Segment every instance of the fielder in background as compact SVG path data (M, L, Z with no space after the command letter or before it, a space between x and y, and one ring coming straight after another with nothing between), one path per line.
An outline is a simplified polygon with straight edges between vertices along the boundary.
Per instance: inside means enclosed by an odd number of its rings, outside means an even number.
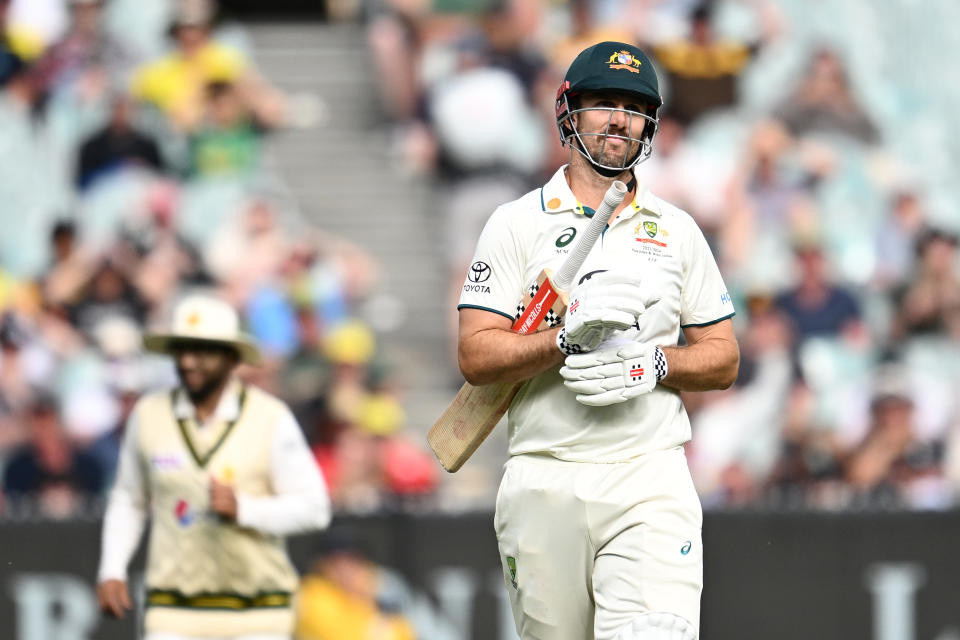
M252 340L240 332L238 315L230 305L215 298L194 295L185 299L175 307L172 331L145 335L144 346L149 350L173 355L180 384L177 388L144 396L137 404L126 427L116 483L110 495L103 528L98 594L101 609L110 616L121 617L132 607L126 578L127 566L140 540L148 514L153 524L147 554L145 640L239 639L246 640L290 640L294 627L293 598L299 579L287 556L282 536L327 527L332 516L326 485L291 412L281 401L258 388L241 383L232 372L241 361L256 365L261 357Z
M679 392L727 388L736 380L740 356L732 325L733 305L703 234L687 213L660 199L638 183L634 168L651 154L661 100L656 75L645 53L628 43L604 42L584 50L572 63L557 96L557 122L562 142L570 148L570 159L546 185L496 209L481 234L474 259L487 276L481 288L468 281L459 304L459 356L462 373L473 384L525 380L508 413L509 453L496 505L495 528L517 629L524 640L691 640L698 637L702 583L701 508L682 450L692 431ZM575 279L563 327L522 335L510 331L524 287L544 268L556 269L576 235L584 228L611 183L619 178L631 189ZM677 347L682 329L686 344Z

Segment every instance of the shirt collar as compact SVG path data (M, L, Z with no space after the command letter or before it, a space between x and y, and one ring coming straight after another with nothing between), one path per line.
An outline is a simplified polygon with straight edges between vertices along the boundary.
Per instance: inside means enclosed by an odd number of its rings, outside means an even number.
M592 210L588 207L584 208L577 200L566 181L565 172L567 165L563 165L541 189L541 209L547 213L574 212L575 214L592 216ZM661 215L660 205L655 196L638 180L636 195L633 204L633 211L659 216ZM633 173L636 177L636 166Z
M215 422L230 422L239 419L240 409L241 384L235 379L231 379L221 396L210 421ZM196 410L184 389L181 387L176 389L173 407L174 414L177 419L185 419L196 420Z

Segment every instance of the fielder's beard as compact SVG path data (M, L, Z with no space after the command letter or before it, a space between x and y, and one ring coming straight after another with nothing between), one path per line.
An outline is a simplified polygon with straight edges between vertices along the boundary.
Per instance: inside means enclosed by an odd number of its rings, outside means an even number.
M187 384L185 375L183 371L178 370L182 385L190 401L196 406L204 403L210 399L224 388L228 379L228 375L209 379L196 388L192 388Z

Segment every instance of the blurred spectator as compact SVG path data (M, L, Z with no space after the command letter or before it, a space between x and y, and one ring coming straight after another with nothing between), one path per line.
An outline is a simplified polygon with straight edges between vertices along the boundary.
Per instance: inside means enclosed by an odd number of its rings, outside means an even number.
M36 119L41 92L31 67L21 58L12 55L6 62L6 79L0 88L0 164L4 168L0 180L0 223L4 223L5 231L0 237L0 256L6 269L18 276L31 276L42 267L44 240L48 231L47 225L55 206L56 190L51 187L45 153L45 132Z
M27 409L34 401L38 393L38 389L51 383L50 377L53 373L53 359L42 339L36 335L43 327L39 326L35 318L25 313L8 310L0 314L0 408L18 415Z
M80 301L69 307L70 323L84 334L92 339L97 324L105 318L114 315L126 317L132 320L138 325L143 325L146 319L147 305L122 268L114 259L104 258L93 272L85 286Z
M914 404L908 394L900 389L903 385L902 379L887 381L887 388L880 388L871 404L871 423L866 437L848 455L844 465L846 479L850 484L856 498L881 504L907 506L918 508L945 508L948 504L949 494L943 472L943 443L939 440L924 442L917 435L914 420Z
M493 68L506 70L518 79L524 88L528 103L532 104L533 90L547 66L547 62L533 39L541 19L539 3L520 0L498 0L484 4L487 10L481 15L479 20L482 37L479 43L479 54L485 65Z
M10 0L0 0L0 88L5 84L9 76L14 70L17 65L21 64L22 59L14 53L14 49L8 33L7 17Z
M430 495L435 490L438 480L435 461L419 446L415 446L402 432L406 418L403 408L382 380L381 365L376 360L375 338L370 330L360 322L349 321L331 329L323 340L323 352L331 367L331 374L321 392L324 402L323 411L315 416L314 427L317 431L314 450L328 483L335 506L348 511L362 513Z
M349 513L367 513L408 504L417 504L434 492L439 481L436 463L432 456L399 432L398 418L402 420L402 410L396 400L382 394L370 394L360 400L358 422L341 430L332 448L318 451L318 461L332 484L331 491L335 506Z
M36 71L40 85L48 92L64 90L74 93L76 97L89 99L103 93L108 84L126 80L138 62L137 56L126 43L115 38L103 28L104 0L68 0L69 12L69 22L66 32L52 45L48 48L37 62Z
M323 358L321 351L323 329L317 315L311 307L300 303L295 309L297 336L297 349L290 355L284 368L280 375L281 379L279 386L283 395L307 433L308 440L317 444L320 436L312 431L322 419L323 408L323 399L320 391L329 385L332 367L330 362Z
M2 81L0 85L0 122L4 123L4 131L10 134L6 128L20 123L10 122L14 119L28 119L23 122L29 126L29 119L40 95L37 79L30 66L21 58L15 54L9 53L0 62L3 66L0 70ZM6 146L0 149L6 150Z
M777 459L766 483L783 504L792 505L799 503L810 506L837 507L846 497L834 495L842 480L842 469L841 465L842 447L828 426L820 425L816 416L816 398L807 385L799 383L792 387L783 411L784 421Z
M855 98L842 62L835 52L827 48L820 48L813 53L808 70L786 101L774 114L786 124L793 135L802 136L818 133L829 135L841 134L859 142L872 144L878 142L879 134L874 124Z
M158 146L152 137L134 127L133 120L133 103L127 95L118 94L113 97L109 122L105 127L92 135L80 146L76 169L76 185L82 190L90 186L97 180L125 167L132 166L148 167L158 172L164 171L164 163Z
M909 188L893 193L887 218L878 228L876 234L876 267L873 280L875 286L886 289L903 285L908 280L914 263L917 240L925 224L925 215L917 193Z
M416 636L413 626L397 609L396 603L391 601L381 579L382 571L365 553L354 535L340 531L332 531L325 535L316 558L301 582L295 637L299 640L414 640Z
M597 14L602 8L590 0L572 0L569 5L569 29L567 34L552 45L550 49L550 64L563 73L582 50L597 43L606 41L629 42L635 39L622 24L598 24Z
M212 279L207 272L197 248L187 240L178 228L179 185L169 181L160 181L153 184L147 192L144 215L128 219L121 230L118 252L122 255L126 249L125 261L130 267L132 284L152 309L160 308L172 298L179 287L185 285L206 286L212 284Z
M817 243L799 242L794 249L797 269L797 286L776 296L775 305L790 322L795 338L795 345L799 345L812 336L843 336L858 340L865 336L865 327L862 320L860 306L852 292L843 286L831 283L827 273L827 263L821 247Z
M43 299L49 305L60 308L79 302L78 298L84 284L90 276L94 264L90 256L78 247L77 224L71 220L61 220L55 223L50 233L50 261L46 269L39 278Z
M734 107L737 103L739 78L761 47L761 43L747 43L723 40L716 35L713 24L713 2L705 1L695 6L689 16L689 33L685 39L654 44L651 49L655 58L664 69L669 89L668 111L670 115L684 125L689 125L708 113L717 109ZM769 20L766 36L769 40L776 34ZM762 7L766 12L770 8Z
M108 421L106 425L97 425L98 429L86 428L89 433L84 451L97 460L104 472L105 486L111 486L115 478L124 431L129 417L139 397L153 385L162 384L160 379L151 379L151 373L142 355L142 333L139 327L123 316L113 316L102 321L97 327L95 339L101 366L101 380L86 379L77 381L76 388L65 393L74 413L84 413L88 422L92 421L89 414L96 413L91 405L100 404L109 406L107 411L100 411ZM74 416L74 421L79 423L81 416Z
M181 131L192 131L201 121L205 111L206 87L212 83L234 83L244 102L261 122L275 124L285 119L283 99L277 91L256 74L239 51L217 42L212 38L211 31L215 10L213 0L180 0L176 5L170 30L175 46L173 52L138 69L133 76L132 91L134 96L155 106Z
M42 514L53 517L71 517L79 514L83 499L98 496L104 489L103 471L94 458L76 449L66 436L59 420L57 403L52 397L41 396L32 405L26 414L28 441L23 447L13 452L5 465L3 486L8 498L24 498L31 494L36 498Z
M212 82L206 86L206 106L205 113L196 130L190 135L190 176L195 177L226 176L247 177L258 168L260 147L258 126L241 97L236 86L228 82Z
M749 286L783 287L789 282L791 237L810 235L817 227L813 189L829 168L829 163L819 154L807 158L782 124L771 120L765 120L753 125L739 166L729 179L724 195L726 219L719 215L710 228L716 228L716 239L725 267L735 274L734 280L744 282Z
M336 242L339 246L332 246L330 237L325 238L301 238L294 243L282 270L292 298L299 306L311 306L319 329L336 325L347 319L351 308L357 308L369 297L377 266L370 255L360 247L341 241Z
M960 339L960 280L957 273L957 235L929 226L918 235L916 243L916 258L915 273L907 285L893 294L898 312L892 332L894 338L937 335Z
M22 373L23 365L21 355L23 347L27 344L28 338L20 323L12 313L4 313L0 321L0 405L6 414L19 410L28 399L31 393L28 378Z
M439 168L450 179L464 179L476 174L498 172L531 175L538 170L542 158L544 133L536 114L527 102L527 88L513 72L490 64L486 66L471 66L438 83L429 93L429 109L440 153Z
M256 290L272 281L278 275L290 249L290 241L280 222L280 214L273 203L264 198L252 198L244 208L225 220L211 237L210 241L203 251L205 262L213 276L222 283L230 293L232 299L244 305Z
M706 405L695 412L691 420L695 437L688 446L688 455L701 497L705 504L742 505L756 498L773 468L778 454L783 420L783 408L787 401L792 383L789 328L768 295L754 294L747 298L748 323L741 341L740 371L735 385L727 390L712 394Z
M422 33L428 7L419 0L389 0L377 5L375 14L370 18L367 28L367 44L372 53L371 57L383 108L388 116L396 123L409 123L421 115L423 82L420 76L419 59L425 34Z

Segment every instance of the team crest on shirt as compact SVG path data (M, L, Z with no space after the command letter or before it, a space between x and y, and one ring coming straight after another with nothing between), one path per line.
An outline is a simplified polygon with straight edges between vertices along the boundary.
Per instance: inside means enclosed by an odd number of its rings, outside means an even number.
M633 253L638 254L650 262L656 262L663 258L670 258L674 256L672 250L668 249L669 233L656 221L647 219L639 221L633 229L634 239L632 249Z
M174 514L179 524L184 527L190 526L195 519L196 515L186 500L182 499L178 499L174 508Z
M663 238L668 235L666 230L661 229L655 221L646 220L639 223L634 229L635 241L639 243L661 248L667 248L667 242L656 238L659 234ZM660 255L659 251L654 250L654 253ZM641 235L641 230L645 235Z

